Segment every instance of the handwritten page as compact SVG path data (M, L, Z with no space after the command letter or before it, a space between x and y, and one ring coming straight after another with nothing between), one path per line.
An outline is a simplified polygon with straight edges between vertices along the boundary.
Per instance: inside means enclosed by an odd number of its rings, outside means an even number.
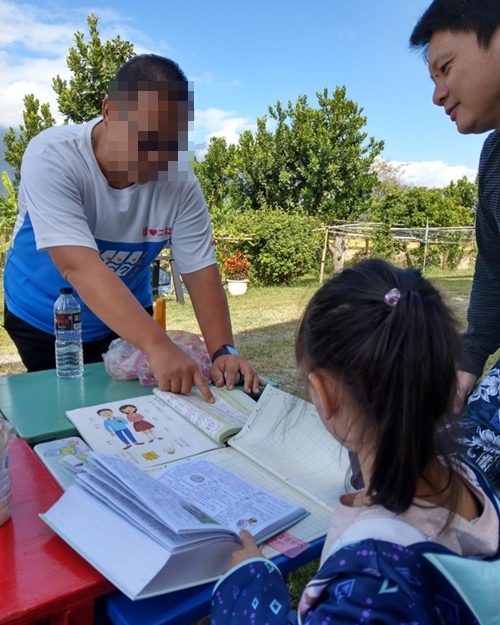
M313 496L324 505L332 507L340 495L346 491L346 481L350 468L350 464L347 451L324 427L313 405L270 386L267 386L248 421L240 433L231 439L230 446L236 449L308 496Z

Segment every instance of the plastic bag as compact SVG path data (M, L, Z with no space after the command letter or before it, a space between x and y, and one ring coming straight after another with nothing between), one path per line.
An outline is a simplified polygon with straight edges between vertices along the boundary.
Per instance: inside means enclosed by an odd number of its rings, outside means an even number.
M107 352L103 355L106 371L114 380L123 380L138 379L143 386L155 386L157 383L150 368L146 355L123 339L119 338L112 341ZM211 366L211 361L203 340L195 334L180 330L167 330L167 335L174 343L178 347L185 352L195 361L207 382L211 382L210 372Z

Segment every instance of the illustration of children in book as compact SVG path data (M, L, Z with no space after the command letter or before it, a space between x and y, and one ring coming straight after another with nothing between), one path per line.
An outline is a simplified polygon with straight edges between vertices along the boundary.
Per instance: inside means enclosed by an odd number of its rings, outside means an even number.
M146 420L143 415L137 413L137 407L131 404L127 404L119 407L119 411L127 415L127 420L133 423L134 430L137 432L143 432L151 444L155 439L159 440L163 440L163 438L154 434L153 430L155 426Z
M96 411L99 416L104 417L103 425L107 432L114 436L116 435L125 445L124 450L126 450L130 448L132 444L139 445L143 445L143 442L138 442L128 427L127 421L123 418L113 416L113 411L108 408L102 408Z
M67 468L76 472L83 469L86 466L92 466L92 464L88 458L88 450L87 446L83 446L82 442L78 439L64 439L60 441L60 446L46 451L44 452L44 456L48 457L61 456L58 462Z

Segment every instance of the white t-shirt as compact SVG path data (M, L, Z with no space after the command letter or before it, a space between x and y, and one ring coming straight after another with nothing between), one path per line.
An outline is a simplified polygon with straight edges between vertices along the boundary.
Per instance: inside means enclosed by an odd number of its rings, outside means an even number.
M499 519L494 506L479 485L473 472L467 466L460 464L461 468L470 488L483 507L481 515L476 519L469 521L458 515L453 516L448 526L443 530L450 512L442 507L431 506L422 499L415 498L413 504L403 513L398 515L378 505L354 507L352 501L356 493L345 494L338 500L321 556L322 564L334 550L349 542L349 527L365 521L371 532L362 537L381 539L399 544L411 544L419 539L405 541L404 528L396 523L392 524L384 523L384 519L393 519L403 521L423 534L425 539L438 543L461 555L482 558L496 555L499 545Z
M102 118L97 118L85 124L53 127L42 132L30 142L23 158L19 194L19 215L15 226L12 246L8 253L4 276L5 299L8 309L23 320L46 332L53 333L53 317L52 308L61 286L69 286L53 264L46 250L52 247L71 245L87 247L97 250L103 260L124 282L143 306L151 305L150 265L165 245L169 245L181 273L195 272L215 263L212 234L208 211L198 182L192 172L177 172L166 174L163 181L135 184L124 189L111 188L98 165L91 144L91 130ZM106 335L110 330L80 301L82 308L83 341L95 340Z

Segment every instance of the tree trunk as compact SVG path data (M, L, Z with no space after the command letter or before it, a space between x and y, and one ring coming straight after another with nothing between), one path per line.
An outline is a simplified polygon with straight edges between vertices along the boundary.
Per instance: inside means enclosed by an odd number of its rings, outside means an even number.
M328 245L329 249L332 254L333 266L333 273L336 274L341 272L344 266L346 247L345 239L344 235L336 234L333 245L329 241Z

